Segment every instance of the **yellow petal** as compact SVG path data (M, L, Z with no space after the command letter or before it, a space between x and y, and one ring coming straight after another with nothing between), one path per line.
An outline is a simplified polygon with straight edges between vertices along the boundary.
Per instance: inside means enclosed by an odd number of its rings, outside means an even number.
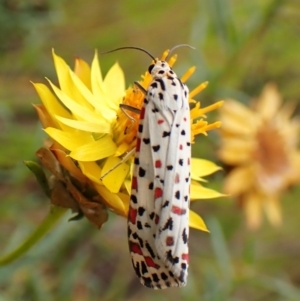
M230 132L239 134L244 135L249 135L253 134L256 130L258 123L259 123L255 115L252 111L242 104L234 100L226 100L223 106L220 110L221 115L222 129L226 132Z
M106 161L102 169L101 178L104 174L105 175L103 179L102 180L103 185L105 185L111 192L115 193L119 192L120 189L129 171L129 167L128 164L124 163L120 164L121 160L120 158L116 157L109 157ZM121 164L118 166L116 165Z
M67 149L71 151L80 147L85 144L86 144L90 143L94 141L92 135L84 132L67 132L59 130L55 128L53 128L49 127L43 130L52 138L60 144Z
M105 106L106 104L104 100L104 95L98 97L92 94L92 93L76 75L74 72L70 71L70 74L78 90L81 94L91 106L91 108L95 108L99 113L99 114L101 117L102 118L107 119L106 118L105 114L103 114L105 111ZM116 107L115 112L117 109Z
M91 73L90 66L83 60L79 58L76 58L75 60L75 64L74 71L75 73L78 77L85 85L87 88L91 90Z
M122 96L126 93L124 88L123 93L120 98L115 98L119 92L115 93L114 90L115 89L119 90L119 84L116 80L112 89L111 84L111 80L109 79L109 84L110 85L106 86L102 79L99 63L97 57L97 52L92 63L91 75L92 77L92 91L95 98L99 100L101 108L96 111L101 112L104 117L111 123L115 121L116 117L116 112L119 108L119 104L120 104L122 100ZM109 78L112 77L110 74ZM107 73L111 73L110 71ZM124 82L124 77L123 80Z
M248 140L229 138L223 138L223 144L221 149L219 150L218 155L221 159L223 161L227 164L232 165L237 165L245 163L253 160L253 156L255 149L256 142L253 140Z
M94 185L96 189L107 205L114 211L118 214L125 216L127 216L126 215L128 211L128 207L125 207L125 205L127 206L128 205L123 202L124 198L116 194L109 191L105 186L94 183Z
M249 193L245 195L244 200L244 206L248 227L253 230L257 229L261 225L262 217L262 205L261 207L262 201L263 201L259 195L253 192L254 193Z
M193 227L192 228L207 232L209 232L209 231L206 226L204 221L203 220L199 215L194 212L190 210L189 211L189 227Z
M73 87L72 81L70 77L69 71L69 67L66 63L62 58L55 54L54 49L52 49L52 53L56 71L58 78L59 84L62 90L70 97L74 96L73 95L72 89Z
M130 200L130 196L128 194L122 193L117 193L117 196L121 199L123 203L125 208L124 217L128 218L126 217L128 217L128 212Z
M120 156L124 154L125 152L129 150L129 145L127 143L123 143L119 145L117 150L115 154L115 156Z
M225 178L224 189L225 193L230 194L228 195L236 196L242 194L242 193L247 191L253 187L253 183L254 177L253 169L249 167L240 167L233 169L228 175L226 179Z
M61 89L67 96L71 98L78 103L88 108L90 107L90 106L83 96L81 94L77 87L74 83L70 75L70 71L71 71L69 67L61 57L57 56L54 52L54 50L52 50L53 57L57 74L59 82L59 85Z
M101 70L97 51L95 51L94 57L91 65L91 69L92 91L94 94L95 92L94 88L98 86L103 82Z
M39 104L37 105L33 104L34 109L35 109L41 123L44 128L49 127L59 127L58 122L52 118L50 114L48 112L43 104Z
M221 197L226 196L214 190L210 189L204 187L198 183L194 181L192 181L191 186L191 196L190 194L191 201L199 199L208 199Z
M80 104L79 104L59 89L49 80L48 80L53 90L57 96L68 109L74 114L78 117L83 120L96 122L103 118L106 119L99 113L95 113L94 111L87 107ZM58 114L56 114L60 116L62 115Z
M275 84L270 83L266 85L265 86L261 95L260 94L259 100L256 105L256 109L260 116L264 119L269 120L273 118L278 111L280 106L281 106L282 100L280 95Z
M79 166L83 174L93 182L96 183L103 185L100 179L101 177L101 171L102 171L99 165L95 162L84 162L78 161Z
M96 161L110 156L114 154L117 148L116 145L112 139L109 135L105 135L100 139L99 140L84 144L77 148L71 151L70 156L71 157L76 160L81 161Z
M203 177L211 174L221 169L222 168L218 166L214 163L208 160L201 159L197 158L191 158L191 178L195 180L201 180L201 177Z
M109 95L111 100L109 104L114 110L117 110L122 99L125 94L125 79L123 71L120 67L118 63L116 63L111 67L106 76L104 80L104 85L106 94Z
M79 121L77 120L64 118L56 115L55 118L61 122L62 123L76 129L93 133L98 133L107 134L111 133L111 129L110 124L105 121L100 119L96 122Z
M131 193L131 188L132 182L130 180L126 180L124 183L125 188L128 194L130 195Z
M47 111L53 119L55 123L55 120L54 115L59 115L66 118L71 118L71 114L66 110L52 93L46 85L37 83L33 83L33 85L42 101ZM64 126L61 128L67 130L68 127ZM57 122L56 123L56 127L60 127Z
M281 210L278 198L276 197L278 196L266 196L266 197L263 204L267 217L272 225L277 226L281 225L282 221Z

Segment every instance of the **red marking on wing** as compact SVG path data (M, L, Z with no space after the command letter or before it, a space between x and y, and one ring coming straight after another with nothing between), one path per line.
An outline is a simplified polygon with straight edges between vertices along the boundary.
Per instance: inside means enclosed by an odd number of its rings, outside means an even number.
M138 185L137 184L137 177L133 176L132 179L132 186L131 184L132 189L138 190L137 189Z
M181 257L182 257L182 260L187 260L185 261L189 262L189 254L185 253L183 253Z
M130 251L136 254L143 255L142 251L139 244L131 242L129 242L129 245Z
M144 257L146 263L148 267L152 267L156 269L158 269L161 267L157 264L156 264L152 258L148 256Z
M161 168L162 167L162 163L161 160L156 160L155 163L155 167L157 168Z
M181 208L177 206L172 206L172 211L173 213L178 215L182 215L186 214L186 210L185 208Z
M145 107L142 107L140 113L140 120L143 120L145 115Z
M139 152L140 150L141 141L138 137L137 139L136 146L136 152Z
M187 121L187 118L185 116L183 120L186 121Z
M161 188L155 188L154 194L154 198L156 199L162 196L163 192Z
M159 216L156 214L154 222L156 223L154 224L158 224L159 222Z
M182 144L180 144L179 147L180 150L184 149L183 148Z
M134 209L130 208L129 210L128 219L132 224L135 224L136 223L137 211L138 210Z
M188 158L188 165L190 165L190 158Z
M165 121L163 119L159 119L157 122L159 124L161 124Z
M180 181L180 177L178 173L176 173L175 178L175 183L179 183Z
M172 236L168 236L166 240L166 245L169 246L173 246L174 244L174 238Z

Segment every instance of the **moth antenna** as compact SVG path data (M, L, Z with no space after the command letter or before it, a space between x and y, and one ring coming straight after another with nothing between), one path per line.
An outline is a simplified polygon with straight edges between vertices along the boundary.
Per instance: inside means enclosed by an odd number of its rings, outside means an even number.
M156 61L156 58L150 53L146 50L142 48L133 46L128 46L124 47L120 47L115 49L100 53L101 54L105 54L121 50L126 49L132 49L139 50L147 54L155 61Z
M165 60L167 60L172 52L176 49L182 47L188 47L192 49L196 49L196 48L188 44L181 44L177 45L170 49L170 50Z

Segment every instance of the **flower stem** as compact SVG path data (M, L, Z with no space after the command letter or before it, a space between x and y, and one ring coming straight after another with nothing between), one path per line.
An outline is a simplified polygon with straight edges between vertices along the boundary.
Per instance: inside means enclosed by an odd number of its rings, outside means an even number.
M10 253L0 258L0 267L11 263L19 258L23 255L41 239L54 227L68 209L59 207L53 205L49 213L43 221L36 230L27 237L23 242L23 243Z

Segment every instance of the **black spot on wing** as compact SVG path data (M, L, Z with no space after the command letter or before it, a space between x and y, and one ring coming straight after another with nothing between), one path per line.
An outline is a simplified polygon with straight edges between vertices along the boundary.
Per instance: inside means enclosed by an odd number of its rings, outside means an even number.
M159 87L158 86L157 81L153 81L155 82L151 83L150 87L155 88Z
M139 167L139 169L138 173L140 177L144 177L146 173L146 170L141 167Z
M156 258L156 256L153 250L148 242L145 244L145 246L146 248L150 254L152 258L152 259Z
M150 139L148 138L144 138L143 141L145 144L149 144L150 143Z
M156 83L157 81L160 85L162 91L165 91L166 89L165 85L164 80L160 79L156 79Z
M186 232L186 228L183 229L182 237L184 244L187 244L188 240L188 236Z
M137 202L137 197L133 194L132 193L130 198L132 202L136 204Z
M160 145L155 145L157 146L152 146L153 151L156 152L160 149Z
M142 216L145 211L146 211L145 208L141 207L140 208L139 206L138 211L139 216Z
M170 217L167 221L162 229L162 231L167 230L167 229L172 230L173 228L173 219Z

